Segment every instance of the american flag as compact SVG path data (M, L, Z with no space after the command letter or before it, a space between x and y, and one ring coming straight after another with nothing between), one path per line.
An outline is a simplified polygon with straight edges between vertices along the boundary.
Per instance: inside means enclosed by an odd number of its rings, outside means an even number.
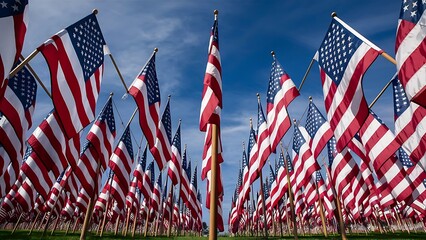
M422 183L425 178L426 180L426 173L422 167L418 164L414 164L409 157L409 156L401 146L398 151L398 158L412 182L416 190L417 191L413 192L414 198L421 199L423 202L426 196L426 186ZM418 193L419 197L417 195Z
M329 124L318 109L311 99L310 100L307 115L306 125L306 129L309 134L310 138L309 145L311 149L315 159L317 159L329 140L333 136L333 132L331 129Z
M368 115L368 107L362 91L361 81L364 74L368 68L381 52L379 48L370 43L359 34L336 17L334 17L322 43L314 58L319 63L326 111L328 120L336 138L337 142L337 149L340 153L357 132Z
M425 67L426 61L426 57L424 53L425 45L425 38L426 30L424 27L424 23L426 20L426 16L424 13L426 6L426 2L421 0L404 0L402 2L397 31L395 47L398 76L406 92L408 99L426 108L426 72Z
M44 56L50 69L52 85L52 97L53 103L58 112L60 120L64 127L65 133L70 139L74 136L94 119L97 99L99 94L103 71L104 51L105 42L95 14L93 13L60 31L40 46L38 49Z
M101 165L100 172L101 176L106 168L109 159L112 153L112 148L116 133L115 123L112 105L112 98L110 97L107 101L96 120L89 131L86 138L87 141L84 146L75 170L77 178L79 179L84 190L89 196L93 196L93 194L99 190L94 189L94 181L97 181L96 171L98 161Z
M244 168L243 177L243 186L241 192L239 196L237 206L238 204L238 209L241 210L244 203L249 197L250 187L251 185L257 177L257 156L258 156L256 140L256 134L251 123L250 121L250 129L248 145L247 151L248 155L248 162L247 171L246 173Z
M294 129L293 144L292 149L293 159L297 158L299 163L297 166L295 165L296 176L297 188L300 189L314 176L315 171L319 170L320 168L318 164L314 158L309 145L309 136L305 128L301 126L294 125Z
M316 184L318 189L318 193L322 200L323 199L324 199L326 195L326 188L325 183L322 176L320 171L317 171L316 174Z
M370 160L370 168L374 169L380 182L382 183L382 187L390 190L393 197L399 201L406 201L408 204L412 202L411 194L413 193L414 187L411 181L408 177L400 161L397 160L395 153L400 146L396 141L394 135L380 119L370 110L370 113L366 121L361 128L359 133L363 144L367 152L367 154Z
M299 92L289 75L285 72L280 64L273 54L273 61L271 70L270 74L268 90L267 95L267 121L271 147L271 151L275 152L279 142L291 126L290 118L289 118L287 110L288 105L298 96L299 96Z
M245 148L243 149L242 160L241 176L242 175L241 183L238 190L238 195L236 201L236 207L238 211L242 210L244 205L245 201L249 199L250 188L249 169L249 164L246 153Z
M409 155L412 160L416 163L419 163L423 169L426 169L426 129L424 129L426 122L426 109L414 103L409 101L400 81L395 77L392 81L393 89L395 130L396 140Z
M266 120L263 111L260 100L260 98L258 98L258 113L257 132L257 136L258 156L258 161L257 159L258 165L256 171L258 172L262 171L262 169L271 153L271 148L269 136L269 133Z
M190 190L188 202L188 208L190 209L191 213L194 218L197 216L197 198L196 200L197 192L197 181L197 165L194 169L193 174L191 180L190 186Z
M152 195L155 179L154 166L154 162L152 161L147 167L143 176L142 183L142 188L139 188L146 199L150 199Z
M142 154L142 156L138 156L138 163L133 173L133 176L135 176L137 180L139 190L140 189L142 189L142 183L145 170L146 166L147 152L147 148L148 146L146 145Z
M280 155L277 168L278 168L278 171L276 175L276 180L272 183L271 190L271 207L274 208L278 205L279 202L287 191L288 189L288 185L287 176L285 168L285 161L283 153L280 153Z
M0 177L4 182L6 186L0 190L5 193L0 195L4 196L10 189L17 177L25 149L24 143L27 131L32 125L32 117L35 106L37 86L35 79L25 66L13 77L9 80L7 85L5 88L4 97L0 103L0 142L1 150Z
M154 212L155 212L159 211L161 203L162 185L162 172L160 172L156 182L155 183L152 191L152 195L150 197L150 208L154 210Z
M331 180L335 187L337 193L341 194L344 187L345 186L350 184L350 182L354 177L352 170L355 162L352 156L349 152L347 148L345 148L340 152L337 151L336 144L336 140L334 135L327 144L328 150L328 154L329 164L331 168Z
M169 98L163 113L161 120L158 124L154 146L150 150L152 154L158 165L160 172L167 164L167 162L171 160L172 156L171 147L171 137L172 127L171 123L170 104L170 98Z
M133 96L139 109L139 122L142 130L151 149L154 145L158 128L159 122L160 94L156 71L155 62L156 51L155 50L151 57L138 75L133 82L129 89L129 94Z
M125 205L125 198L128 192L130 179L129 177L134 158L132 142L130 132L130 128L131 127L127 126L122 135L119 142L112 155L108 164L110 168L114 173L113 179L111 183L111 194L113 198L117 201L117 205L120 210L124 209Z
M27 28L28 18L27 19L28 0L22 0L18 1L14 0L6 0L1 2L0 15L0 27L3 33L2 39L0 43L0 74L1 78L0 89L0 98L3 98L4 89L7 83L7 79L9 78L9 73L21 54L22 49Z
M202 161L201 180L204 180L207 176L208 173L211 169L212 147L212 133L211 129L213 125L209 124L207 126L207 130L205 135L202 159ZM221 133L220 128L217 128L217 137L218 141L217 156L217 164L221 164L223 162L222 151Z
M28 139L28 143L31 147L34 154L31 154L29 159L24 162L21 169L25 174L31 180L35 187L35 191L39 192L43 198L47 197L48 190L45 191L46 188L50 189L58 176L68 167L69 162L74 162L76 158L78 158L80 146L80 140L79 135L77 135L71 139L67 138L59 121L56 110L54 108L34 131ZM39 176L45 176L41 182ZM51 176L49 181L47 176Z
M181 182L181 168L182 164L181 153L181 121L179 121L179 124L175 134L173 140L171 148L172 154L172 158L169 162L168 176L169 176L174 186Z
M190 189L190 162L187 163L187 157L186 148L186 144L184 150L182 157L181 179L180 193L180 197L182 198L183 203L187 203L189 199Z
M219 45L218 24L217 15L215 15L214 23L212 27L208 50L208 59L204 81L204 85L202 94L202 98L200 116L200 131L207 131L207 123L219 124L220 120L220 115L222 107L222 74L221 61L219 49Z

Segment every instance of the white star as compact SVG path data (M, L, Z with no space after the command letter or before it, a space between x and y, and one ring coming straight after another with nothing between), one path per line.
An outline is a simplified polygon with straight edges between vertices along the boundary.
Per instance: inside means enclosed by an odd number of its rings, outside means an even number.
M3 8L7 8L7 3L3 1L3 2L0 3L2 7Z
M416 12L418 11L414 10L416 11L412 11L410 15L411 17L415 17L416 16Z
M17 5L13 5L12 7L14 11L18 11L19 9Z

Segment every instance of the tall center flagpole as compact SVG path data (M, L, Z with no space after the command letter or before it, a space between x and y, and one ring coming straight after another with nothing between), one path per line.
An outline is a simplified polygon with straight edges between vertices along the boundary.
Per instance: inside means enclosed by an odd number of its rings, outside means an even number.
M217 126L216 124L212 124L212 129L211 127L212 135L212 140L211 163L211 168L210 173L211 171L210 192L210 223L209 236L209 240L216 240L217 238L217 197L217 159L218 137L218 133ZM217 17L217 13L215 10L215 17Z

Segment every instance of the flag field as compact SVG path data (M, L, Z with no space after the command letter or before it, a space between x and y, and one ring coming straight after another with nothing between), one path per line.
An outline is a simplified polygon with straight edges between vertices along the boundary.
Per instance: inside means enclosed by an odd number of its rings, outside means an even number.
M76 231L75 233L69 233L65 236L65 231L55 231L53 235L50 235L50 231L46 232L45 236L42 237L42 231L33 231L31 235L28 235L29 231L23 230L18 230L12 235L10 230L0 230L0 239L47 239L51 239L72 240L80 238L80 232ZM347 234L348 239L398 239L402 240L415 239L426 239L426 233L422 232L416 233L396 232L385 234L375 233L363 234L359 233ZM129 236L125 237L120 234L116 236L112 233L105 233L103 237L96 236L88 232L87 239L106 239L104 240L113 239L154 239L159 240L164 239L187 240L201 240L208 239L208 236L178 236L180 237L173 236L169 237L163 236L152 236L145 237L138 235L134 237ZM299 236L299 239L328 239L332 240L337 239L341 239L339 235L329 235L329 237L325 237L322 235L313 235ZM218 235L218 239L231 239L235 240L252 239L264 239L260 236L235 236L231 237ZM294 239L294 237L286 235L282 237L276 237L270 236L267 238L273 240L278 239Z

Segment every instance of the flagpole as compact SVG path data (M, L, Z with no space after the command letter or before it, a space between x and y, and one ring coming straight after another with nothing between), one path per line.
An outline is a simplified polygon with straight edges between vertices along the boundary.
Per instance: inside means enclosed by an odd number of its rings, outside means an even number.
M295 211L293 199L293 194L291 188L290 177L289 175L288 164L286 160L284 160L286 173L287 177L288 192L290 204L291 218L293 222L293 234L295 239L298 239L297 226ZM282 142L280 142L281 150L284 157L284 150Z
M32 235L31 234L34 228L38 218L41 212L42 211L38 211L38 212L33 222L30 230L28 234L28 235Z
M23 60L22 61L22 62L11 71L9 75L9 78L11 78L16 75L16 73L20 71L24 66L28 64L28 62L34 58L39 52L38 48L37 50L36 48L28 57Z
M344 226L342 212L340 200L340 196L338 192L336 190L333 184L331 184L331 187L335 195L335 199L339 220L339 224L340 232L342 240L346 240L347 239L346 237L345 228ZM324 164L326 169L326 173L329 179L332 180L331 175L327 166L325 163L325 159L324 161Z
M212 134L212 140L211 163L211 168L210 173L211 171L210 192L210 223L209 236L209 240L217 240L217 183L217 162L218 134L217 125L213 123L211 128ZM215 9L215 18L217 18L218 11Z
M108 54L119 77L126 91L127 94L128 92L128 87L127 87L123 77L113 56L109 50L108 48Z
M396 60L384 51L370 41L366 38L351 27L338 17L336 12L332 12L331 15L332 18L334 18L341 24L357 37L371 47L376 50L381 51L381 56L395 65L396 65Z
M48 90L39 77L29 63L27 63L27 67L31 74L32 74L39 84L43 89L49 97L50 98L52 99L51 93ZM24 58L21 54L20 59L22 59L23 61Z
M323 230L324 235L327 239L328 237L328 235L326 227L324 213L322 200L320 194L319 195L318 183L316 183L316 189L318 197L319 203L319 208L320 214Z
M397 75L397 74L396 72L389 82L385 85L381 91L372 102L371 104L370 102L369 108L373 108L372 107L376 102L383 94L388 87L389 87L393 80Z
M172 220L173 210L172 206L170 206L170 210L169 217L168 222L169 220L169 225L167 235L167 237L170 237L172 225ZM172 189L170 189L171 205L173 205L173 183L170 188ZM167 201L166 206L167 208L167 205L168 201Z
M110 189L108 189L108 193L107 197L108 196L106 205L105 209L102 223L101 228L100 237L104 236L103 235L104 230L107 218L108 209L110 204ZM111 176L111 168L109 174L110 177L109 182L110 180L109 186L111 186L113 177L114 176L114 172Z

